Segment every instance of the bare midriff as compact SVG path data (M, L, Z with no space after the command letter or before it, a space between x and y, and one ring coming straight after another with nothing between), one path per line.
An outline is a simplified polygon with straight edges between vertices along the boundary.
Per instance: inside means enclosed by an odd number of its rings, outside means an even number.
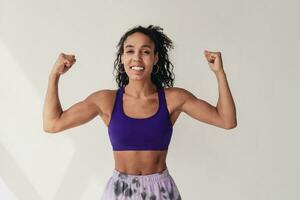
M133 175L146 175L160 172L167 168L166 162L167 150L159 151L144 151L146 150L140 151L133 150L127 151L129 150L125 151L113 151L115 162L115 170L128 174Z

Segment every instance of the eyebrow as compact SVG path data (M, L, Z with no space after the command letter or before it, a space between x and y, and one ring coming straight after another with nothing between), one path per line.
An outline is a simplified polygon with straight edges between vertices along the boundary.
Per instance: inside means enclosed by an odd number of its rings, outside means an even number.
M142 45L142 47L146 47L151 49L151 47L152 46L148 45L144 44L146 45ZM124 47L126 48L133 47L135 46L129 44Z

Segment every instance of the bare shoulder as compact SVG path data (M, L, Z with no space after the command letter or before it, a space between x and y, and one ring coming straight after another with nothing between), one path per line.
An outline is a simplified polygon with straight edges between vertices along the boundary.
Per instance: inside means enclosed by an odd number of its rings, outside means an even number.
M187 98L194 96L191 92L183 88L179 87L171 87L169 88L165 88L165 91L166 95L171 96L169 97L173 100L177 100L181 101L186 99Z
M116 94L117 89L103 89L96 91L90 94L85 100L91 103L96 104L99 109L101 111L100 115L104 114L107 112L107 108L111 107L111 106L114 101Z
M89 101L96 101L96 102L100 99L105 100L110 98L115 95L115 94L117 90L107 89L103 89L96 91L90 94L87 98Z
M181 107L187 99L191 98L195 98L195 96L189 91L183 88L179 87L171 87L169 88L165 88L165 92L167 101L168 101L174 106L172 106L174 110L181 108Z
M165 91L168 92L173 95L178 95L187 94L191 93L189 91L183 88L179 87L168 87L170 88L165 88Z

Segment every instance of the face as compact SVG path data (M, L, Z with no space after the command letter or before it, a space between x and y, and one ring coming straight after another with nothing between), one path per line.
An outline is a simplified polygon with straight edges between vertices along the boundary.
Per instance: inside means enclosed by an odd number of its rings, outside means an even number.
M151 73L153 69L153 65L157 63L158 59L158 53L154 54L155 45L150 38L146 35L140 32L136 32L129 36L125 40L123 48L124 52L121 56L121 61L124 65L125 71L128 76L130 80L151 80Z

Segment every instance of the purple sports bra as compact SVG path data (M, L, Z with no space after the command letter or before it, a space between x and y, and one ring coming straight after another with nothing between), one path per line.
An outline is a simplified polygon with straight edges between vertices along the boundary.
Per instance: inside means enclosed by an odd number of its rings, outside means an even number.
M165 97L164 88L158 88L159 106L157 112L153 115L149 117L145 118L133 118L126 115L123 110L123 101L124 87L120 87L117 92L111 117L108 127L108 131L111 144L113 150L167 150L172 136L173 128L170 118L169 111L168 111Z

